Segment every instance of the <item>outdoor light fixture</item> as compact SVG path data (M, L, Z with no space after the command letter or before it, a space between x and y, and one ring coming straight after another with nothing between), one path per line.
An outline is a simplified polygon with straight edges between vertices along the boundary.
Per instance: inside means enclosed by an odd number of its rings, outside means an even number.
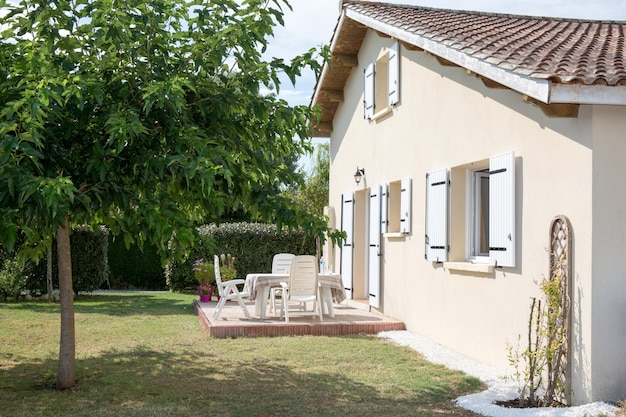
M357 185L359 184L362 178L365 174L365 172L364 168L359 169L357 165L357 169L354 175L354 178Z

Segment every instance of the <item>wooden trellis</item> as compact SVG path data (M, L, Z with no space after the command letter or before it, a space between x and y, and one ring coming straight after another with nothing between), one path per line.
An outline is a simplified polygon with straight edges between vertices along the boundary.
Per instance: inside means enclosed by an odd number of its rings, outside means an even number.
M570 347L571 321L570 304L572 252L572 233L571 224L566 216L558 216L553 219L550 229L550 280L561 279L561 285L558 316L564 333L548 335L548 338L562 338L560 350L554 362L548 365L548 389L555 391L548 394L547 398L553 398L564 404L569 404L570 380Z

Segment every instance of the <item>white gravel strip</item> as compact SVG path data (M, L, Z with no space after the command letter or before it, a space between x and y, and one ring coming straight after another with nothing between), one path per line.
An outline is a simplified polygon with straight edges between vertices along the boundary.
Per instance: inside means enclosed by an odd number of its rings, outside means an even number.
M495 405L493 401L510 400L518 397L516 383L509 380L504 380L507 371L478 363L465 357L460 354L429 339L407 331L387 331L378 333L379 337L391 340L400 345L407 346L421 353L429 362L441 364L451 369L462 371L483 381L489 387L485 392L464 396L456 399L457 404L463 408L489 417L594 417L599 415L608 416L614 416L618 409L614 406L603 402L596 402L579 406L563 408L529 408L523 409L502 407Z

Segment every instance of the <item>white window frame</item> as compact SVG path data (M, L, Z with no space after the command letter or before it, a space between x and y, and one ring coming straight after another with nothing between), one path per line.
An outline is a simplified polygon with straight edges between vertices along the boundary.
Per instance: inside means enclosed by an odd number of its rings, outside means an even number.
M387 207L383 209L383 221L387 224L386 229L383 233L389 237L399 237L411 234L412 200L412 179L409 177L405 177L400 180L389 182L384 204Z
M394 106L398 104L400 99L400 93L399 42L395 42L373 63L369 63L364 69L364 118L370 120L376 120L391 112Z
M444 263L450 269L463 270L484 273L491 273L494 267L516 267L516 178L515 156L514 152L489 157L488 167L484 164L478 167L473 164L466 165L465 216L465 249L458 248L452 256L452 260ZM444 247L447 238L446 219L461 214L448 212L450 205L450 194L432 194L429 186L434 179L434 174L441 173L447 175L446 170L430 172L427 176L426 222L426 260L440 262L445 257L443 251L437 252L428 246ZM481 187L475 187L476 179L483 177L489 175L489 235L488 240L489 252L476 254L472 249L477 238L476 218L477 196ZM449 229L449 238L451 242L455 234L462 231ZM441 213L431 213L432 209L445 212L446 216L441 216ZM451 170L464 169L464 165ZM462 211L461 202L456 203Z
M489 170L487 166L482 168L467 171L467 205L466 222L467 230L466 257L470 262L481 263L490 263L489 251L488 246L489 242L488 238L489 228L489 216L486 220L487 232L487 251L480 251L482 241L481 234L481 214L485 213L481 208L481 204L484 203L482 191L482 185L481 180L485 178L489 179ZM489 208L489 198L488 196L486 210L488 214Z

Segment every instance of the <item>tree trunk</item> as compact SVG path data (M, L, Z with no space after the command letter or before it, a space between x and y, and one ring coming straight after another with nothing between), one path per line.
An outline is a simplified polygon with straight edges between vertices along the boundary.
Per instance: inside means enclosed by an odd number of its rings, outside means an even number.
M61 332L57 383L56 385L58 389L66 389L75 386L75 335L73 294L70 243L68 218L66 216L64 224L60 224L57 228L57 250L61 312Z
M52 272L53 261L52 263L52 247L49 247L47 251L47 291L49 303L54 301L53 293Z

